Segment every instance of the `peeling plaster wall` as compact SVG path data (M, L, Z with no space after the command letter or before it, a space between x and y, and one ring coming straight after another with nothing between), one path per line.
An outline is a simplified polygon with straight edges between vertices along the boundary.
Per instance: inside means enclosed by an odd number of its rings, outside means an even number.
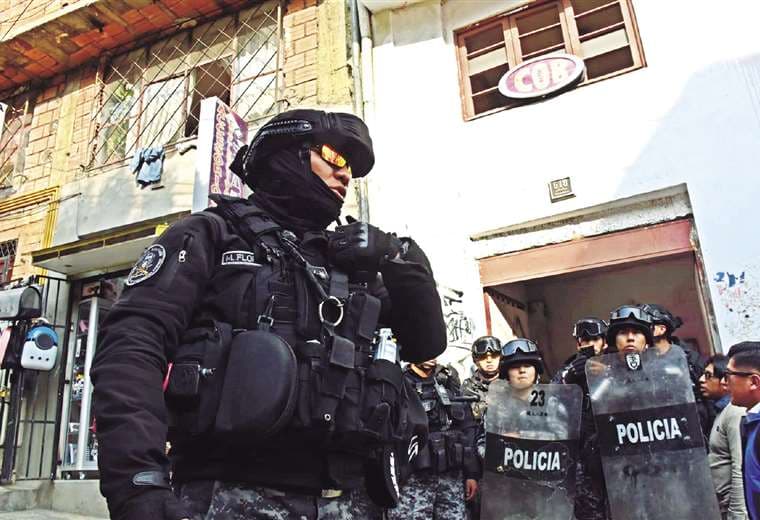
M470 235L591 210L624 199L685 184L695 221L723 348L743 339L760 336L760 325L754 317L760 312L760 243L752 226L760 190L756 175L760 157L760 45L755 22L760 18L760 4L748 0L732 3L732 10L716 10L711 2L684 0L633 0L648 67L571 91L549 100L465 122L462 118L453 30L520 4L501 1L431 1L374 15L375 111L373 129L378 164L369 181L372 220L380 226L411 234L425 247L441 284L464 292L463 301L476 325L475 336L485 328L476 257L502 249L511 250L527 245L526 233L504 238L499 246L470 243ZM576 197L554 204L549 201L547 182L570 175ZM567 225L553 241L599 231L608 221L627 217L612 215L595 223L592 218L579 227ZM744 274L740 295L722 279L720 273ZM676 200L671 210L683 213L687 208ZM527 238L540 242L548 238L534 235Z

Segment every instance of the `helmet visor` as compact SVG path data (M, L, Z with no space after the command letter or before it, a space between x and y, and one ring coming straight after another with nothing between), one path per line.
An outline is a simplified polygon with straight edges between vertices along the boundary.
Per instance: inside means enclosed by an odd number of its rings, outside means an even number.
M623 320L632 317L639 321L651 324L652 320L650 314L638 306L624 305L612 311L610 318L613 320Z
M501 350L500 346L496 343L491 341L484 341L473 344L472 349L472 355L480 357L490 354L500 354Z
M515 339L505 344L502 348L502 356L507 357L516 354L517 352L530 353L538 352L538 347L533 341L526 339Z
M573 336L576 338L588 337L589 338L596 337L604 335L603 324L601 321L587 320L576 322L573 329Z

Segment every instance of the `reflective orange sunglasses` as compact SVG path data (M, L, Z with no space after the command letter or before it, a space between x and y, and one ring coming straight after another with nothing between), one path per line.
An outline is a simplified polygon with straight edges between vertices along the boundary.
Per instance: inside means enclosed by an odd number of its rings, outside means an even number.
M323 144L324 145L311 147L323 160L324 160L331 165L339 169L346 167L348 172L351 173L351 168L348 164L347 159L329 145Z

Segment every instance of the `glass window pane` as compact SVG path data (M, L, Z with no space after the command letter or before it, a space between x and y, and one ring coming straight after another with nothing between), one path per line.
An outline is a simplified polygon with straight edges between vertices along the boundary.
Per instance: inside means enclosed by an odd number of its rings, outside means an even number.
M185 77L180 77L150 84L143 93L143 110L141 120L142 133L140 139L140 144L142 148L169 144L178 138L185 119Z
M587 11L601 6L607 4L611 2L611 0L571 0L571 3L576 16Z
M628 46L628 40L625 29L623 28L585 41L581 43L581 50L583 58L587 59L624 47Z
M240 48L236 64L236 74L239 79L246 79L262 74L274 72L277 64L277 56L278 48L276 24L269 23L258 30L252 30L242 31L238 36L238 44Z
M232 48L231 44L236 32L236 24L233 17L228 16L211 23L203 24L192 31L192 43L188 60L191 67L195 67L202 63L217 60L226 55L231 54Z
M500 65L507 62L507 55L505 47L501 47L480 56L473 58L468 61L468 71L471 76Z
M498 24L497 26L479 32L472 36L464 38L465 46L468 54L478 50L504 41L504 35L502 25Z
M559 23L559 12L556 6L551 6L549 8L535 11L517 18L516 22L519 34L522 35L553 24Z
M623 17L620 5L616 4L609 7L585 16L577 17L576 22L580 36L590 33L597 30L602 29L623 21Z
M512 102L497 91L493 91L479 96L474 96L473 99L474 112L477 114L500 107L506 106Z
M587 79L591 79L632 67L634 63L630 47L625 47L609 53L603 54L593 58L585 60Z
M189 52L188 33L181 33L157 43L149 48L147 56L147 66L143 73L144 83L152 83L157 80L171 76L182 74L193 67Z
M471 88L472 94L497 86L500 79L509 69L509 65L505 63L505 64L472 76L470 78Z
M557 27L550 29L533 34L520 39L521 50L522 56L544 49L563 43L564 41L561 27Z
M236 100L232 107L234 111L244 119L249 121L260 118L274 112L276 108L276 91L275 87L276 79L275 74L271 74L243 81L235 85L235 92Z

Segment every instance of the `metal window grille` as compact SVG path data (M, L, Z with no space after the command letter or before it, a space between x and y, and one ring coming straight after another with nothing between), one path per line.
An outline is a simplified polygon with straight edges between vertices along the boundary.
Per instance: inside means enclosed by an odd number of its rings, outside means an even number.
M27 132L31 118L29 96L24 95L8 99L0 103L0 189L10 187L14 174L23 171L24 150L26 146Z
M12 279L13 265L15 260L17 243L17 240L13 240L0 243L0 284L7 283Z
M201 99L216 96L226 102L243 118L253 124L269 117L277 111L277 94L282 12L278 2L267 2L179 33L146 47L122 54L112 59L104 71L101 87L99 109L94 119L96 129L91 144L90 168L120 161L133 155L140 149L169 144L197 134Z

